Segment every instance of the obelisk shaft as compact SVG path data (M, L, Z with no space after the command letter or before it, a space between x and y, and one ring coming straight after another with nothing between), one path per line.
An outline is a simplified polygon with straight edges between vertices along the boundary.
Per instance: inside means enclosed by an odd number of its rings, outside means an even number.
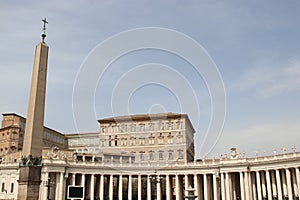
M32 78L28 108L24 139L23 146L22 154L25 156L31 155L35 157L42 155L43 135L44 123L44 114L45 104L46 88L47 70L48 56L48 52L49 48L43 41L36 46L36 48Z

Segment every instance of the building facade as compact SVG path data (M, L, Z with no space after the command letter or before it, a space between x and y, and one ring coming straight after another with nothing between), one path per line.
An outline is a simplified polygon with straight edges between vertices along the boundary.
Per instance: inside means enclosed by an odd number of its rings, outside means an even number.
M49 198L58 200L67 199L68 186L84 186L84 199L96 200L133 199L181 200L190 197L202 200L210 199L215 200L230 200L299 199L300 189L300 153L293 147L289 153L284 149L280 154L274 151L274 155L265 155L261 156L257 154L252 158L246 158L231 148L231 157L224 156L214 159L198 160L194 159L193 137L194 131L186 115L170 113L164 114L142 115L125 116L113 118L107 118L99 120L100 129L98 133L62 134L45 127L44 135L43 162L39 195L41 200ZM0 165L0 199L17 199L19 171L20 148L18 143L16 152L8 151ZM1 131L6 134L8 129L10 135L16 131L19 135L26 123L26 119L15 114L4 114ZM14 141L19 141L18 136L7 139L6 135L0 139L3 148ZM168 152L176 152L173 157L169 157ZM11 155L17 155L16 159L8 159ZM129 142L134 136L135 142ZM182 135L183 139L179 139L178 135ZM160 152L164 152L162 160ZM182 154L177 153L182 149ZM144 152L144 158L140 154ZM153 159L150 153L153 152Z
M5 163L5 158L15 160L19 159L21 152L23 148L24 135L26 122L26 118L14 113L4 113L3 116L0 131L0 161ZM61 149L68 149L68 142L66 137L61 133L48 127L44 127L43 138L43 147L50 147L55 146ZM7 158L6 155L10 155Z
M189 162L194 160L194 129L187 115L183 114L167 113L163 113L159 114L151 114L124 116L98 120L100 127L100 150L107 153L128 154L135 155L135 160L141 163L148 162L152 163L163 162Z
M146 163L135 162L131 163L119 161L120 162L103 162L100 160L77 160L73 157L73 153L66 155L65 151L59 150L53 155L50 150L43 150L42 181L40 187L40 199L47 199L47 195L52 199L66 199L67 191L67 186L72 185L83 186L85 199L154 199L181 200L185 198L190 190L198 200L204 200L208 199L217 200L235 200L242 199L246 200L281 199L285 199L294 200L299 198L300 190L300 176L299 172L300 162L300 153L293 149L290 153L285 152L268 156L257 156L253 158L236 157L212 159L182 163L159 163L155 165L150 165ZM18 185L18 163L2 163L0 166L0 199L17 199L16 193ZM50 190L46 186L49 176L51 181Z

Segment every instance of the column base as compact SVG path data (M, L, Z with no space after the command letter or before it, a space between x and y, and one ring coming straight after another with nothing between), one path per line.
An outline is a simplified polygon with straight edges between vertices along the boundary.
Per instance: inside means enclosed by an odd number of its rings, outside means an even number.
M19 174L19 178L18 183L19 184L18 189L18 200L38 200L39 198L39 192L41 181L41 166L20 166L19 170L20 170Z

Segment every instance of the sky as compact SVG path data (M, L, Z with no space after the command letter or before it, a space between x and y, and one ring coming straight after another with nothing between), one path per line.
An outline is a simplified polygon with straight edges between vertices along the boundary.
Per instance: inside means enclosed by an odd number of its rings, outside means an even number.
M300 150L299 142L300 138L300 51L299 39L300 31L300 2L296 0L237 1L193 0L182 1L174 0L128 0L118 1L114 0L34 1L0 1L0 90L0 113L13 112L26 117L35 46L41 41L42 19L46 17L48 22L46 42L49 46L48 72L45 117L45 125L63 133L86 132L95 132L99 130L98 119L121 115L164 112L187 113L196 130L195 139L197 157L217 157L221 154L229 153L230 147L236 147L238 152L244 152L252 158L257 150L261 156L265 150L270 155L275 148L279 154L285 146L289 152L294 144ZM150 49L147 45L135 50L133 46L146 41L154 43ZM198 48L193 49L192 44L199 44ZM186 57L196 59L194 63ZM111 60L107 59L112 55L116 56ZM153 35L152 30L159 31ZM104 60L111 61L104 64ZM119 50L124 52L118 55ZM169 44L168 48L162 47Z

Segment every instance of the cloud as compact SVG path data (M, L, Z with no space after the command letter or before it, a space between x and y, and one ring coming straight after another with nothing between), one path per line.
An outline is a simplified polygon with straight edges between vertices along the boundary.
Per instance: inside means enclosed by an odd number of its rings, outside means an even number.
M220 140L213 151L211 155L218 155L220 154L229 153L229 149L232 147L236 147L239 152L246 151L246 156L254 157L255 151L258 151L261 156L263 151L267 151L268 155L272 154L272 153L275 148L279 154L281 151L282 147L286 147L289 152L291 151L291 147L295 144L298 150L300 147L296 141L300 140L300 122L281 122L283 123L271 124L261 124L253 126L238 130L224 132Z
M262 63L246 72L234 84L233 88L239 90L239 91L244 90L253 90L256 95L263 97L267 97L284 94L295 91L300 89L300 58L290 60L286 63L281 65L277 65L273 63Z

